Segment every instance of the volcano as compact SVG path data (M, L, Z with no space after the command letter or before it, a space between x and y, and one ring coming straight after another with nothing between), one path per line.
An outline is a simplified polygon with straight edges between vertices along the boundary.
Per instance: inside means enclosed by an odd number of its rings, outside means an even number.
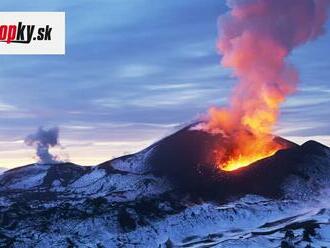
M268 160L256 161L251 165L231 171L222 170L217 164L218 156L217 152L219 148L225 148L230 147L231 142L229 137L224 136L222 133L211 133L196 129L199 125L193 124L164 139L150 147L152 151L147 160L148 165L153 168L158 175L165 175L175 184L180 188L190 191L193 194L216 197L218 199L223 199L234 194L257 193L262 193L270 195L275 194L274 190L275 184L281 184L275 181L273 185L269 185L269 179L263 180L267 176L262 171ZM292 142L277 136L272 136L273 142L286 149L296 149L300 146ZM274 178L279 174L285 174L280 171L288 169L288 167L279 168L275 168L273 172L273 168L269 168L269 173L274 174ZM257 180L262 187L254 187L248 182L252 179ZM257 176L253 175L249 176L250 171L254 171ZM266 181L268 185L264 188ZM264 191L258 190L260 188L264 189Z
M280 137L273 136L273 140L285 148L268 157L264 158L246 166L232 171L221 170L216 162L216 150L221 146L226 146L230 141L220 133L211 133L198 129L198 124L192 124L157 142L137 153L117 158L92 167L87 167L69 163L60 163L45 165L33 164L9 170L0 175L0 245L6 247L64 247L71 246L84 247L89 246L94 247L203 247L211 245L217 247L245 247L253 243L253 247L278 246L282 242L298 242L306 244L306 234L313 244L327 244L329 227L330 207L321 199L326 199L330 181L330 148L314 141L308 141L301 146ZM287 235L294 233L294 237L289 241Z

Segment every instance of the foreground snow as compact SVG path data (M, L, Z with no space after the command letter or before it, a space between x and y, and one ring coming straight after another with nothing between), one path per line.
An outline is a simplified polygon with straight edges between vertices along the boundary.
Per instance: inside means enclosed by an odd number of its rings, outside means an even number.
M294 247L306 247L309 243L316 247L330 246L330 207L328 203L315 199L308 202L286 201L276 201L255 196L247 196L229 204L221 205L213 203L204 203L182 206L182 211L175 211L170 202L163 201L155 202L154 206L157 214L153 215L142 211L135 205L126 205L125 215L107 203L102 203L97 210L90 209L86 213L86 204L83 209L81 204L66 206L74 212L74 209L82 211L85 216L78 214L60 218L59 209L53 211L59 213L49 213L48 220L35 216L27 219L12 230L8 229L1 232L2 235L11 236L15 247L66 247L70 244L77 247L264 247L280 247L281 243L285 242L294 244ZM294 235L290 238L285 238L291 230ZM63 204L57 208L64 208ZM41 224L45 225L40 229ZM125 207L121 205L119 209Z

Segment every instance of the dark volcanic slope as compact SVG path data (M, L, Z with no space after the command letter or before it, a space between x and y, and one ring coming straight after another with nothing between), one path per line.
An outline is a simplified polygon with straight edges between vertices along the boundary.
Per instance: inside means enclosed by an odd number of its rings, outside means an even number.
M223 180L230 195L242 195L248 193L252 193L274 197L280 197L289 190L289 185L295 182L300 190L307 194L307 191L319 190L323 184L327 183L327 179L330 175L330 162L329 158L330 150L329 148L315 141L308 141L302 145L279 151L275 155L256 162L247 167L232 172L226 173L225 181ZM297 195L302 192L293 192Z
M291 142L280 137L274 137L275 141L285 145L288 149L279 151L275 155L257 162L247 167L235 171L229 172L221 171L214 166L212 155L213 150L227 142L220 134L216 135L197 130L191 130L187 127L153 145L151 154L147 158L148 165L155 170L157 174L168 176L173 183L179 188L189 192L197 196L209 197L221 200L243 195L249 193L258 194L267 196L278 197L283 195L283 184L292 177L297 177L306 181L310 180L310 170L309 166L317 167L317 160L321 158L327 158L330 149L318 143L311 141L299 146ZM328 161L326 167L330 166ZM325 168L317 168L320 170Z

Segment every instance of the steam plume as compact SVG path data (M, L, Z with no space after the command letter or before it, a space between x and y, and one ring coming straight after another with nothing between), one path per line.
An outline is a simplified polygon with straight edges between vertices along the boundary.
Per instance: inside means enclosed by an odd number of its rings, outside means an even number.
M330 0L228 0L227 4L232 10L220 18L219 23L220 36L217 44L219 52L223 55L221 62L223 66L232 68L234 74L240 81L234 89L228 108L220 108L214 107L209 110L209 121L207 125L207 130L222 130L228 135L233 135L233 146L236 151L236 157L241 157L256 152L246 148L247 144L257 150L268 149L272 151L279 147L272 147L271 140L264 135L271 132L278 118L280 105L288 95L295 91L298 80L298 73L290 63L285 60L294 48L316 38L324 32L324 27L327 17L327 11L330 4ZM260 140L258 144L240 130L247 130ZM265 156L269 153L265 151ZM232 134L234 129L236 133Z
M44 164L50 164L57 163L58 161L56 156L51 154L50 155L49 149L50 147L54 147L58 145L60 145L58 140L59 134L59 129L58 127L54 127L49 129L48 130L41 127L36 131L36 133L30 135L25 138L25 143L29 146L35 146L36 148L36 154L39 160L39 163Z

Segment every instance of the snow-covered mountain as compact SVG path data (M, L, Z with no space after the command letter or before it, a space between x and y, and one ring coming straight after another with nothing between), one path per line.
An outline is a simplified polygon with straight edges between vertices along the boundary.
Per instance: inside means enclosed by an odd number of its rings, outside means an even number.
M6 168L0 167L0 175L5 171L8 169Z
M85 167L70 163L63 163L48 165L33 164L9 170L0 175L0 246L7 247L281 247L325 247L330 246L330 205L329 201L330 183L330 148L311 140L300 146L276 136L275 140L289 147L238 171L228 172L215 171L208 153L216 145L220 145L224 138L216 134L210 134L187 127L138 153L118 158L93 167Z

